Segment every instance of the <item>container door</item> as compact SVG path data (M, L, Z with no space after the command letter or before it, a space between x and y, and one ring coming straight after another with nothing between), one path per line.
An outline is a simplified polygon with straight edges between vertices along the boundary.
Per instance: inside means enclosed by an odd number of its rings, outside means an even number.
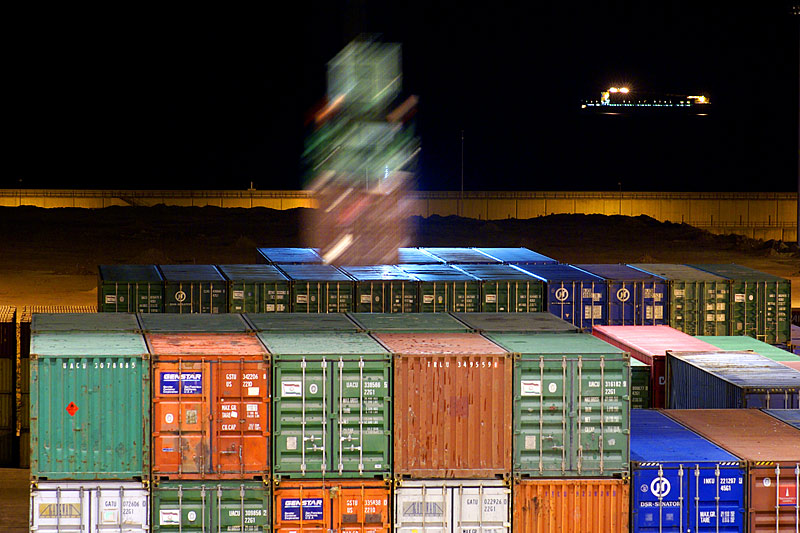
M107 482L101 488L91 491L93 500L91 504L92 527L91 531L100 532L130 532L149 531L150 513L148 490L140 486L137 488L121 486L115 487Z
M388 533L390 529L389 506L390 491L387 487L371 486L350 487L346 486L331 491L332 519L331 529L339 533Z
M796 532L800 526L798 518L798 511L800 479L800 463L791 463L785 462L780 465L771 464L767 466L754 465L750 467L749 480L749 530L756 533L763 532Z
M730 335L729 330L731 304L729 297L729 282L701 282L702 287L700 297L699 321L702 327L697 328L700 332L695 335Z
M707 468L701 468L696 464L687 471L689 488L688 509L688 522L692 532L740 532L744 530L744 470L738 467L729 466L736 463L727 463Z
M577 325L581 325L582 318L580 314L582 307L580 293L580 287L578 282L551 282L547 284L548 298L547 306L550 313L566 321ZM579 291L577 295L575 291Z
M152 491L153 522L152 527L154 532L204 533L212 530L212 516L211 509L217 492L215 487L201 483L180 483L166 482L154 487Z
M459 281L450 283L451 299L452 308L446 310L452 312L480 312L481 306L479 282L475 281Z
M641 324L640 309L640 303L637 299L641 298L640 289L641 284L609 281L608 308L609 325L637 325Z
M430 482L430 486L408 487L401 486L395 489L394 526L395 533L451 533L451 527L452 489L442 485L437 487L435 482Z
M646 325L658 325L665 324L665 317L664 313L667 302L667 296L664 283L658 282L645 282L641 284L642 310L643 316L639 324Z
M332 470L340 476L382 477L391 473L391 429L390 404L391 392L389 385L391 369L389 355L378 358L340 359L331 361L334 370L331 374L332 382L330 387L334 401L332 412L333 417L332 440Z
M487 533L506 533L510 531L510 489L503 487L485 487L481 485L475 486L461 486L451 489L453 500L453 533L466 533L470 532Z
M579 288L575 289L581 291L575 297L579 303L576 309L576 317L578 321L574 323L584 328L590 328L596 325L604 325L608 324L607 314L608 286L603 283L588 283L580 282Z
M81 531L91 531L89 502L92 498L92 491L84 488L64 489L54 486L45 487L41 486L37 489L32 491L31 497L30 522L30 530L42 532Z
M791 285L790 281L780 281L775 283L775 309L776 317L774 321L775 340L768 340L768 342L773 344L780 343L787 343L791 342L791 318L792 314L791 307ZM768 318L768 325L772 325L771 319ZM771 332L773 328L769 328Z
M329 491L321 488L279 488L275 491L274 520L273 533L296 533L301 531L305 533L330 533L331 525L331 501Z
M141 283L136 283L133 292L135 299L129 306L130 312L151 313L159 313L163 312L163 285L156 282L143 282Z
M632 491L634 495L632 514L632 530L638 533L680 532L684 533L695 532L688 525L688 508L690 504L688 490L690 470L681 465L674 467L666 467L657 463L641 463L633 474Z
M229 483L212 488L213 498L208 522L211 526L208 531L265 532L270 531L270 518L269 514L270 502L268 489L258 483L244 482L239 484Z

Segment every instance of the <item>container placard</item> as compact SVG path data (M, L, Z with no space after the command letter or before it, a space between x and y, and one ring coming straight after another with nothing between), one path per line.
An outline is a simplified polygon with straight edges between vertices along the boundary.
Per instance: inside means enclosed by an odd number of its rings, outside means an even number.
M81 513L80 504L67 503L55 504L46 503L48 504L39 504L39 518L81 518Z
M781 481L778 493L778 502L779 506L788 506L795 507L797 504L797 488L795 484L791 482L785 482Z
M541 381L537 380L521 380L521 396L541 396Z
M165 395L178 394L202 394L202 372L181 372L180 375L176 372L160 372L160 392Z
M180 525L180 510L162 509L159 512L159 525Z
M302 383L299 381L281 381L281 397L302 397Z
M304 498L302 501L298 498L289 498L281 500L281 517L282 521L296 521L301 520L301 508L302 510L302 520L318 521L323 519L323 498Z

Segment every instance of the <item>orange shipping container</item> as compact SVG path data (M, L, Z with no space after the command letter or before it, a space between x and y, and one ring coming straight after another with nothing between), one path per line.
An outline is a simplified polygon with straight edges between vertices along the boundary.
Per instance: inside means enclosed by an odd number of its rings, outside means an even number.
M629 531L629 487L628 480L614 479L519 479L515 481L513 499L513 533L624 533Z
M395 398L394 413L394 468L396 476L402 478L487 478L508 476L511 470L512 366L511 354L479 335L468 333L434 334L386 334L373 335L395 354L394 383Z
M273 529L274 533L298 533L303 531L317 533L332 531L339 533L388 533L390 529L390 489L386 483L341 480L331 481L321 480L317 481L281 481L274 490Z
M157 479L267 479L269 475L270 408L269 391L271 386L269 356L257 337L244 334L151 334L147 336L148 346L153 357L152 472Z

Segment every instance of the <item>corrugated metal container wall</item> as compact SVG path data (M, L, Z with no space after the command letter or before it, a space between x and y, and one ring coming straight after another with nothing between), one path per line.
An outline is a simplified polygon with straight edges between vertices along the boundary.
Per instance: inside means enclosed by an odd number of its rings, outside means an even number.
M791 334L790 347L793 353L800 356L800 326L792 324L791 327Z
M164 312L184 314L195 313L207 314L228 312L227 282L214 265L159 265L159 269L164 280L165 289L164 296Z
M757 338L771 344L786 343L790 338L791 314L791 284L790 280L734 264L694 264L690 266L730 279L729 320L729 334L745 335Z
M474 249L506 264L513 264L517 265L526 264L557 264L558 261L523 247L515 248L488 248L480 247Z
M631 400L631 408L637 408L646 409L651 407L651 395L650 391L651 373L650 366L634 358L630 358L631 374L631 392L630 396Z
M100 265L98 275L98 312L123 312L160 313L164 312L164 289L163 280L156 265Z
M419 291L420 295L419 308L420 312L480 312L480 282L475 278L448 265L441 265L400 265L401 269L420 280Z
M764 409L763 412L799 429L800 429L800 410L794 409Z
M434 256L419 248L402 247L398 249L398 264L443 264L444 261Z
M0 306L0 358L15 359L17 350L16 329L16 319L17 317L16 308L12 306Z
M323 264L323 260L319 253L319 248L257 248L259 263L276 264Z
M318 314L294 313L282 314L245 314L245 318L253 330L259 332L277 332L281 333L294 332L322 332L327 331L358 332L360 328L343 313Z
M393 314L371 313L348 313L349 317L362 329L367 332L426 333L436 332L441 333L462 333L471 332L470 328L449 314L443 313L409 313Z
M745 480L747 476L746 463L668 417L658 411L633 409L631 415L631 443L632 485L639 488L633 491L632 528L635 533L646 533L660 531L709 531L744 532L746 523Z
M140 335L124 333L51 333L33 335L31 341L31 475L33 479L70 479L74 480L101 479L146 479L149 474L150 390L149 362L145 343Z
M515 481L513 491L514 510L512 523L514 533L627 533L629 529L629 504L630 488L627 480L613 479L546 479L540 480L524 479Z
M416 481L406 480L394 489L394 533L439 532L443 533L482 532L502 533L511 531L511 492L505 480L430 480Z
M119 332L136 333L141 331L136 314L119 312L112 314L86 313L37 313L32 315L30 330L35 333L77 332L88 333L92 332L101 333Z
M596 325L604 325L608 323L607 307L608 303L608 285L604 279L568 265L517 265L517 267L543 280L546 284L546 310L555 316L582 328L589 329Z
M63 532L67 531L94 532L116 531L129 533L150 531L150 499L147 483L111 481L95 481L90 483L68 482L38 482L32 486L30 499L31 503L29 523L30 531L43 532Z
M30 468L31 447L30 428L30 343L32 314L26 308L17 314L17 345L19 360L18 378L20 391L19 426L19 464L21 468Z
M269 475L270 400L271 372L268 354L255 336L241 334L191 334L148 334L147 340L153 359L153 460L152 471L155 479L267 479Z
M666 282L661 278L621 264L579 264L574 266L604 278L608 286L608 296L607 313L609 325L659 325L667 323L668 317L664 315L667 309L669 296L667 289Z
M391 355L366 334L340 333L316 333L286 334L261 332L259 336L273 355L275 374L273 390L274 477L306 478L327 477L389 477L391 472L392 429L391 424L392 395L391 380Z
M510 352L518 354L514 361L514 475L528 477L553 477L580 476L593 477L626 475L629 469L629 363L627 354L589 335L499 333L487 335L490 339Z
M723 351L751 351L775 361L790 361L788 362L800 361L799 357L787 351L768 344L764 342L748 336L698 336L697 338Z
M426 247L421 249L449 264L501 264L500 260L482 253L476 249L463 247Z
M228 281L228 311L232 313L257 313L290 312L290 281L274 265L260 265L240 264L238 265L218 265L217 267Z
M16 405L16 359L0 358L0 466L7 467L17 466L19 452L18 447Z
M256 481L240 481L166 481L155 484L152 489L152 532L168 532L179 531L188 533L244 531L270 533L271 497L269 485Z
M290 265L280 264L279 268L291 279L292 301L292 311L308 313L336 313L353 311L353 280L335 267L331 265L316 265L312 264Z
M593 335L629 353L631 357L650 365L651 373L650 393L652 398L651 402L653 407L664 407L666 403L666 379L665 360L667 350L680 351L705 351L714 350L714 346L667 326L597 326L592 331Z
M576 333L580 330L572 324L558 318L547 312L537 312L539 313L511 314L485 313L452 313L453 316L475 331L485 333L514 332L537 333Z
M512 361L509 353L479 335L466 333L418 334L382 333L372 335L395 355L394 374L394 473L398 478L486 478L507 476L511 471Z
M783 409L800 409L800 373L762 356L748 352L677 352L667 351L667 407L674 409L766 408Z
M629 265L667 280L669 326L691 335L728 335L729 287L728 279L684 265L656 263L638 263Z
M665 414L740 458L748 462L748 480L746 484L748 503L747 531L752 533L783 532L796 531L800 525L798 518L797 495L800 485L800 431L756 409L735 410L731 409L693 409L689 410L664 410Z
M140 315L142 330L147 333L249 333L253 330L240 314L201 315L195 314L180 315L174 314L163 314L161 315Z
M418 312L418 280L413 276L404 272L395 266L387 265L379 265L377 266L358 266L340 267L343 271L355 280L354 310L358 312L371 313L409 313Z
M543 282L534 276L508 265L497 264L483 265L474 265L464 264L457 267L459 269L480 280L481 311L506 313L511 312L540 312L544 310L543 299Z

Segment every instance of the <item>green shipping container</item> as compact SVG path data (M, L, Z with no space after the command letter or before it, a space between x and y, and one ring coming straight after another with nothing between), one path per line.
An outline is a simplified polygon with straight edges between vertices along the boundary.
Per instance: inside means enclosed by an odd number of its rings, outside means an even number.
M342 313L319 314L299 313L294 313L282 314L271 313L265 314L249 314L243 315L255 331L274 332L328 332L349 332L354 333L360 331L359 326L349 319L347 315Z
M481 311L486 312L543 312L543 298L544 282L510 265L476 264L465 264L454 267L462 270L481 281Z
M750 337L740 336L698 336L697 338L714 346L724 351L751 351L778 362L796 362L800 361L800 356L794 354L790 352Z
M147 333L249 333L253 331L249 324L244 320L241 314L232 313L228 314L202 315L194 314L181 315L175 314L143 315L139 317L143 331Z
M358 266L340 267L344 272L354 279L355 297L354 310L358 312L371 313L409 313L418 312L418 280L413 276L392 265L378 265L374 266Z
M723 277L685 265L656 263L637 263L630 266L665 279L668 285L668 313L670 326L690 335L728 335L729 311L729 281Z
M233 313L257 313L290 312L290 284L288 278L273 265L247 264L237 265L218 265L217 267L229 282L228 289L228 312Z
M323 333L281 334L259 333L259 336L273 355L273 470L275 478L390 478L392 457L391 355L367 334Z
M112 479L147 480L149 475L150 403L149 361L144 340L141 335L124 333L47 333L32 335L30 367L31 478L36 479L62 480Z
M791 336L791 284L790 280L734 264L702 264L690 266L727 278L730 282L729 311L728 316L729 324L728 335L744 335L756 338L770 344L788 343Z
M651 405L650 385L651 379L651 371L650 366L634 358L630 358L631 376L630 380L631 388L631 408L649 409Z
M628 354L590 335L498 333L485 336L515 354L514 378L513 473L520 477L597 477L626 476L629 470L630 399L629 394L630 370Z
M307 313L335 313L352 311L353 301L353 280L332 265L318 265L312 264L286 265L280 264L279 268L291 279L292 303L292 311Z
M200 533L209 532L270 532L271 495L269 486L257 481L165 481L153 486L151 493L152 521L152 531L165 532Z
M563 320L548 312L524 313L482 313L453 313L453 316L475 331L486 333L579 333L579 328L567 321Z
M155 265L100 265L98 276L98 312L121 312L160 313L164 312L164 283L158 269Z
M379 313L348 313L349 317L365 331L373 333L457 333L471 332L471 329L449 314L443 313L401 313L397 314Z
M80 332L87 333L91 332L100 333L121 332L136 333L142 330L135 313L120 312L112 314L88 313L33 313L31 321L30 330L35 333Z
M419 311L427 313L436 312L479 312L481 304L480 289L480 281L467 273L448 265L402 265L398 267L420 280L419 289Z
M214 265L158 265L164 281L165 288L164 297L164 312L184 314L197 313L207 314L228 312L227 282Z

